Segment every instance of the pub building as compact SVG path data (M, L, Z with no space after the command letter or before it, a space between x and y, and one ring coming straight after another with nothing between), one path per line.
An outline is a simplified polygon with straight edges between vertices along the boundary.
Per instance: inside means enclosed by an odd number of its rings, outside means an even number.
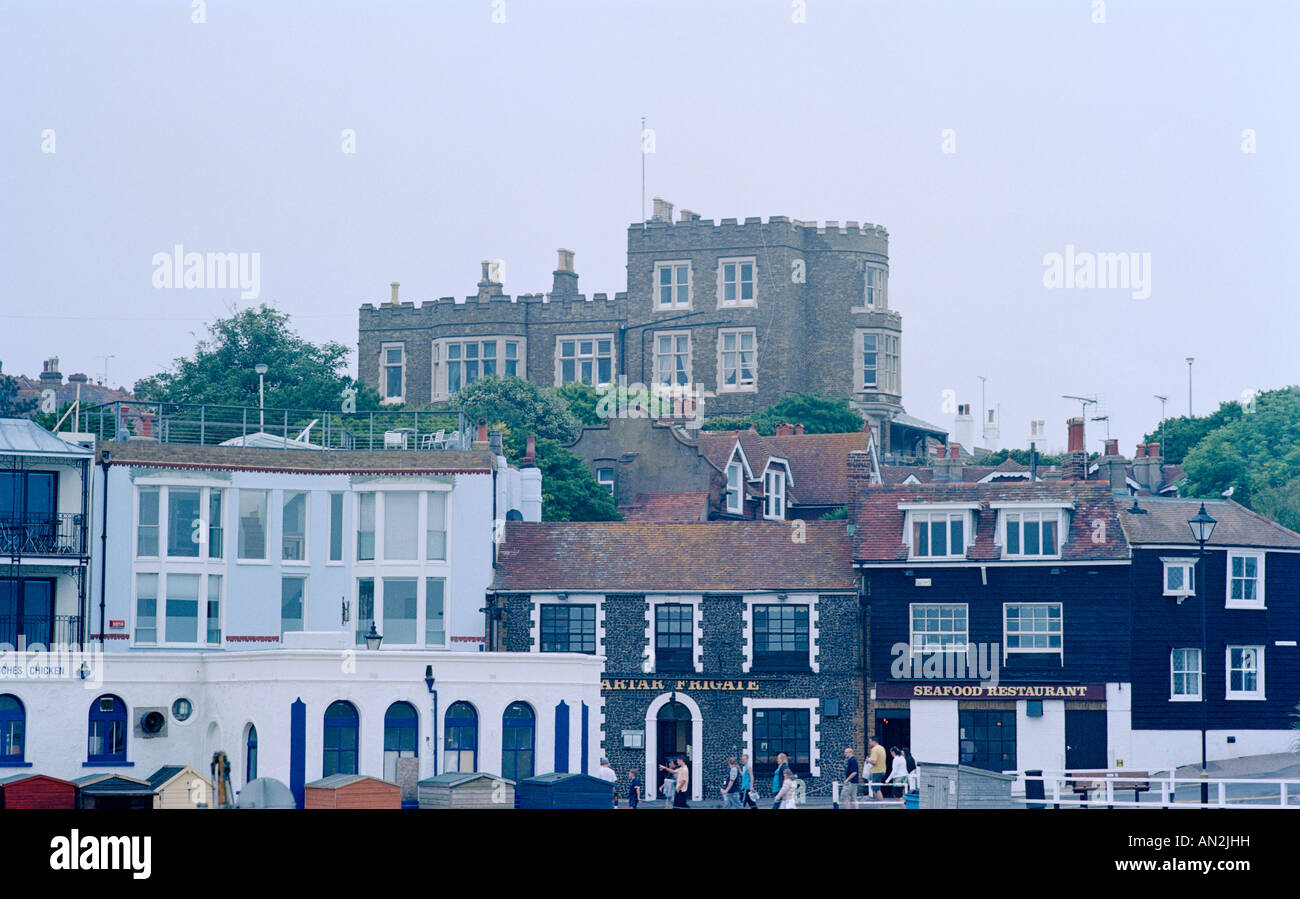
M882 744L908 746L919 763L961 764L998 771L1116 767L1128 753L1130 682L1130 552L1109 484L1076 480L1046 482L954 483L917 486L859 488L854 503L854 555L870 629L870 658L867 674L870 720ZM867 460L850 458L850 466L865 480Z
M618 775L619 795L626 795L629 770L637 769L649 801L664 778L658 767L679 756L690 765L692 800L718 800L729 756L749 755L761 795L769 798L777 754L784 751L811 795L830 795L830 783L842 776L844 747L853 746L861 757L864 748L863 627L852 564L851 541L845 522L721 521L685 524L602 522L508 523L493 593L488 594L488 645L495 650L547 654L592 654L604 657L600 707L591 718L603 751Z

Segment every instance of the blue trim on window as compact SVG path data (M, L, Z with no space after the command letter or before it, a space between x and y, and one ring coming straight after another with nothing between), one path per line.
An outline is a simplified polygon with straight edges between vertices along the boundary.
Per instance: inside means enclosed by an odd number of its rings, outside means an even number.
M82 768L107 768L132 767L136 766L134 762L89 762L82 762Z
M91 701L88 717L87 740L87 757L86 766L113 766L126 763L129 737L128 722L129 716L127 704L119 697L113 694L101 694ZM101 723L107 728L108 732L103 739L108 742L115 724L121 727L121 752L94 754L91 750L91 735L93 727L96 723ZM113 701L113 711L109 712L100 711L99 706L106 699Z
M299 696L291 706L290 751L290 788L295 800L296 808L304 808L305 790L306 734L306 705Z
M336 700L327 707L323 720L323 739L322 778L337 774L359 774L359 715L355 705L345 700Z
M33 763L27 762L0 762L0 768L28 768L33 767Z
M569 708L566 702L560 701L555 708L554 772L559 773L569 773Z
M12 693L0 694L0 701L7 700L10 707L0 710L0 767L30 767L25 762L25 754L27 745L26 734L26 713L25 706L20 698ZM14 741L18 747L19 752L12 752ZM16 723L16 727L11 726Z
M536 714L528 703L516 700L508 706L503 714L502 725L502 776L515 782L535 775L536 745Z

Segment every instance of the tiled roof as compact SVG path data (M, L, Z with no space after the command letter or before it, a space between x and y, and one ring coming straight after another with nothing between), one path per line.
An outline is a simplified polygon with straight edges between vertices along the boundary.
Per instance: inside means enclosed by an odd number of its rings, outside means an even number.
M495 585L502 592L738 592L823 590L838 591L855 590L850 541L844 521L812 522L731 521L688 524L650 524L635 522L507 522Z
M998 482L986 484L955 483L896 487L871 487L861 492L855 515L856 529L854 559L869 562L908 561L908 550L903 542L905 514L897 508L901 503L979 503L973 541L966 557L968 561L997 561L1002 556L994 541L997 513L989 505L996 502L1045 503L1069 502L1074 505L1068 533L1064 535L1061 561L1098 561L1128 558L1129 553L1109 485L1098 482L1057 482L1047 483Z
M181 444L166 444L129 440L108 442L100 445L101 452L110 454L112 463L165 468L174 468L322 473L468 473L491 472L495 459L489 451L391 450L384 451L338 450L311 452L244 447L208 446Z
M933 469L927 466L881 466L881 478L884 486L901 485L911 476L915 476L920 483L931 483L933 479Z
M682 492L678 493L643 493L638 495L634 503L618 507L626 521L677 523L696 522L707 520L709 494L705 492Z
M169 781L185 770L186 766L174 765L164 765L157 770L147 778L149 785L155 790Z
M1208 499L1139 497L1136 502L1142 513L1133 513L1131 501L1120 504L1120 517L1131 544L1169 544L1196 547L1188 521L1195 516L1203 501L1207 512L1217 523L1207 547L1244 546L1271 548L1300 548L1300 535L1229 499Z
M789 460L793 482L790 491L792 503L806 505L844 505L852 498L848 472L848 453L855 451L868 451L869 433L864 430L849 433L788 435L764 437L773 454Z
M703 431L694 437L685 442L696 447L704 458L718 470L724 472L733 452L739 432L733 431L715 432ZM754 464L752 459L750 465Z

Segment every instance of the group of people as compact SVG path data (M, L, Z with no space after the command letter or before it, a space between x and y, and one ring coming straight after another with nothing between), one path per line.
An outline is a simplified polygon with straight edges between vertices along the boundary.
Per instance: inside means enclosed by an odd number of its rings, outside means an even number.
M873 736L868 739L867 771L865 775L852 747L846 747L844 776L839 795L839 807L856 807L861 784L866 784L866 799L873 800L888 797L896 798L919 788L918 765L907 748L892 747L887 751ZM757 808L759 796L748 755L728 757L726 776L719 788L724 808ZM682 757L674 757L657 767L665 775L661 786L666 808L689 808L690 767ZM799 780L790 766L786 753L778 753L772 784L772 809L792 809L796 807ZM627 796L629 808L637 808L644 797L637 769L629 771ZM617 777L608 760L603 757L595 775L616 785Z
M891 747L888 752L888 758L892 759L887 772L887 757L885 748L873 736L868 738L868 780L864 780L859 762L852 747L844 748L845 770L839 798L840 807L856 807L860 784L867 783L867 799L874 801L881 798L900 798L904 793L919 789L919 775L917 763L907 748Z

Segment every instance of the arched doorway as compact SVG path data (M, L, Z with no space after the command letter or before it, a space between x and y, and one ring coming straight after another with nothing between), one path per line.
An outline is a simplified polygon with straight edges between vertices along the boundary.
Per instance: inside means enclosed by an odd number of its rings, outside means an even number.
M703 722L699 707L688 695L675 692L662 694L650 703L647 709L645 730L646 738L646 765L645 780L647 796L657 796L658 786L665 776L656 767L674 756L684 758L690 766L690 791L693 802L703 798L702 767Z

